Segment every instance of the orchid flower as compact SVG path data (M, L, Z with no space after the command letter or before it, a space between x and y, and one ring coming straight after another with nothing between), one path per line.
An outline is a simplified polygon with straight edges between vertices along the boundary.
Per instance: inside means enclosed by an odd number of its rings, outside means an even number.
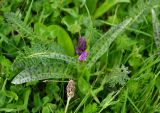
M87 56L88 55L86 51L85 51L87 47L87 43L84 37L80 37L78 41L78 44L76 48L76 52L79 56L79 61L83 61L86 60Z

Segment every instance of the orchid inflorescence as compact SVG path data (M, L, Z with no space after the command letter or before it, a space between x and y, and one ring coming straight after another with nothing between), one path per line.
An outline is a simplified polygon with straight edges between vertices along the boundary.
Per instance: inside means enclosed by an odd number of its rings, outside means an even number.
M78 41L78 46L77 44L76 52L79 56L79 61L83 61L86 60L88 53L86 52L87 44L87 43L84 37L80 37Z

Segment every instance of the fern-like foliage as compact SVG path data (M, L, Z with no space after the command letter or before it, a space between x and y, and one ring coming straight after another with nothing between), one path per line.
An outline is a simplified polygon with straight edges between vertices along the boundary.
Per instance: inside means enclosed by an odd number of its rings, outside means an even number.
M131 21L133 19L127 19L118 25L114 27L113 27L107 32L99 39L97 41L90 50L89 56L88 59L88 63L87 65L89 68L92 67L95 62L106 52L111 44L116 38L120 33L122 33L127 26Z
M147 0L149 1L145 0L138 0L136 4L132 7L131 8L130 10L129 8L129 16L133 18L134 18L134 23L132 27L137 27L137 24L144 22L146 17L150 12L150 10L158 4L160 4L160 1L158 0Z
M152 14L152 20L154 35L154 40L157 48L160 53L160 23L158 19L154 10L154 9L151 10Z
M20 18L21 17L17 17L19 16L14 13L5 13L5 15L4 15L8 23L12 25L12 26L17 32L21 34L21 36L26 37L34 37L34 34L32 29L23 22Z
M122 86L125 85L126 81L129 80L128 74L130 73L130 72L127 67L126 68L123 64L119 69L119 67L115 67L111 73L110 74L109 83L111 87L113 87L117 84L122 85Z

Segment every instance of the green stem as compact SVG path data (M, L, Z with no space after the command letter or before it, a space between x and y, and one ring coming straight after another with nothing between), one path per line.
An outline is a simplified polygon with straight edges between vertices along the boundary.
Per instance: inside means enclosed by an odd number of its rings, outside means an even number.
M65 113L67 113L68 108L70 100L71 100L71 97L68 97L67 99L67 103L65 109Z
M7 82L7 77L4 82L2 87L2 91L5 91L5 87Z

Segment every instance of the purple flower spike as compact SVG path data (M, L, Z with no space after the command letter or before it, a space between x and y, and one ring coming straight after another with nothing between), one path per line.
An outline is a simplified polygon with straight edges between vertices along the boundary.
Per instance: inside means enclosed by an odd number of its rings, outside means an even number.
M76 52L79 56L79 61L85 61L87 57L88 53L86 52L87 44L87 43L84 37L80 37L78 41L78 44L76 48Z
M76 53L79 55L83 54L81 53L84 52L86 50L87 46L87 44L85 38L81 37L80 37L78 41L78 45L76 49Z
M86 51L84 51L84 53L83 51L79 57L79 61L83 61L86 60L87 56L88 55Z

